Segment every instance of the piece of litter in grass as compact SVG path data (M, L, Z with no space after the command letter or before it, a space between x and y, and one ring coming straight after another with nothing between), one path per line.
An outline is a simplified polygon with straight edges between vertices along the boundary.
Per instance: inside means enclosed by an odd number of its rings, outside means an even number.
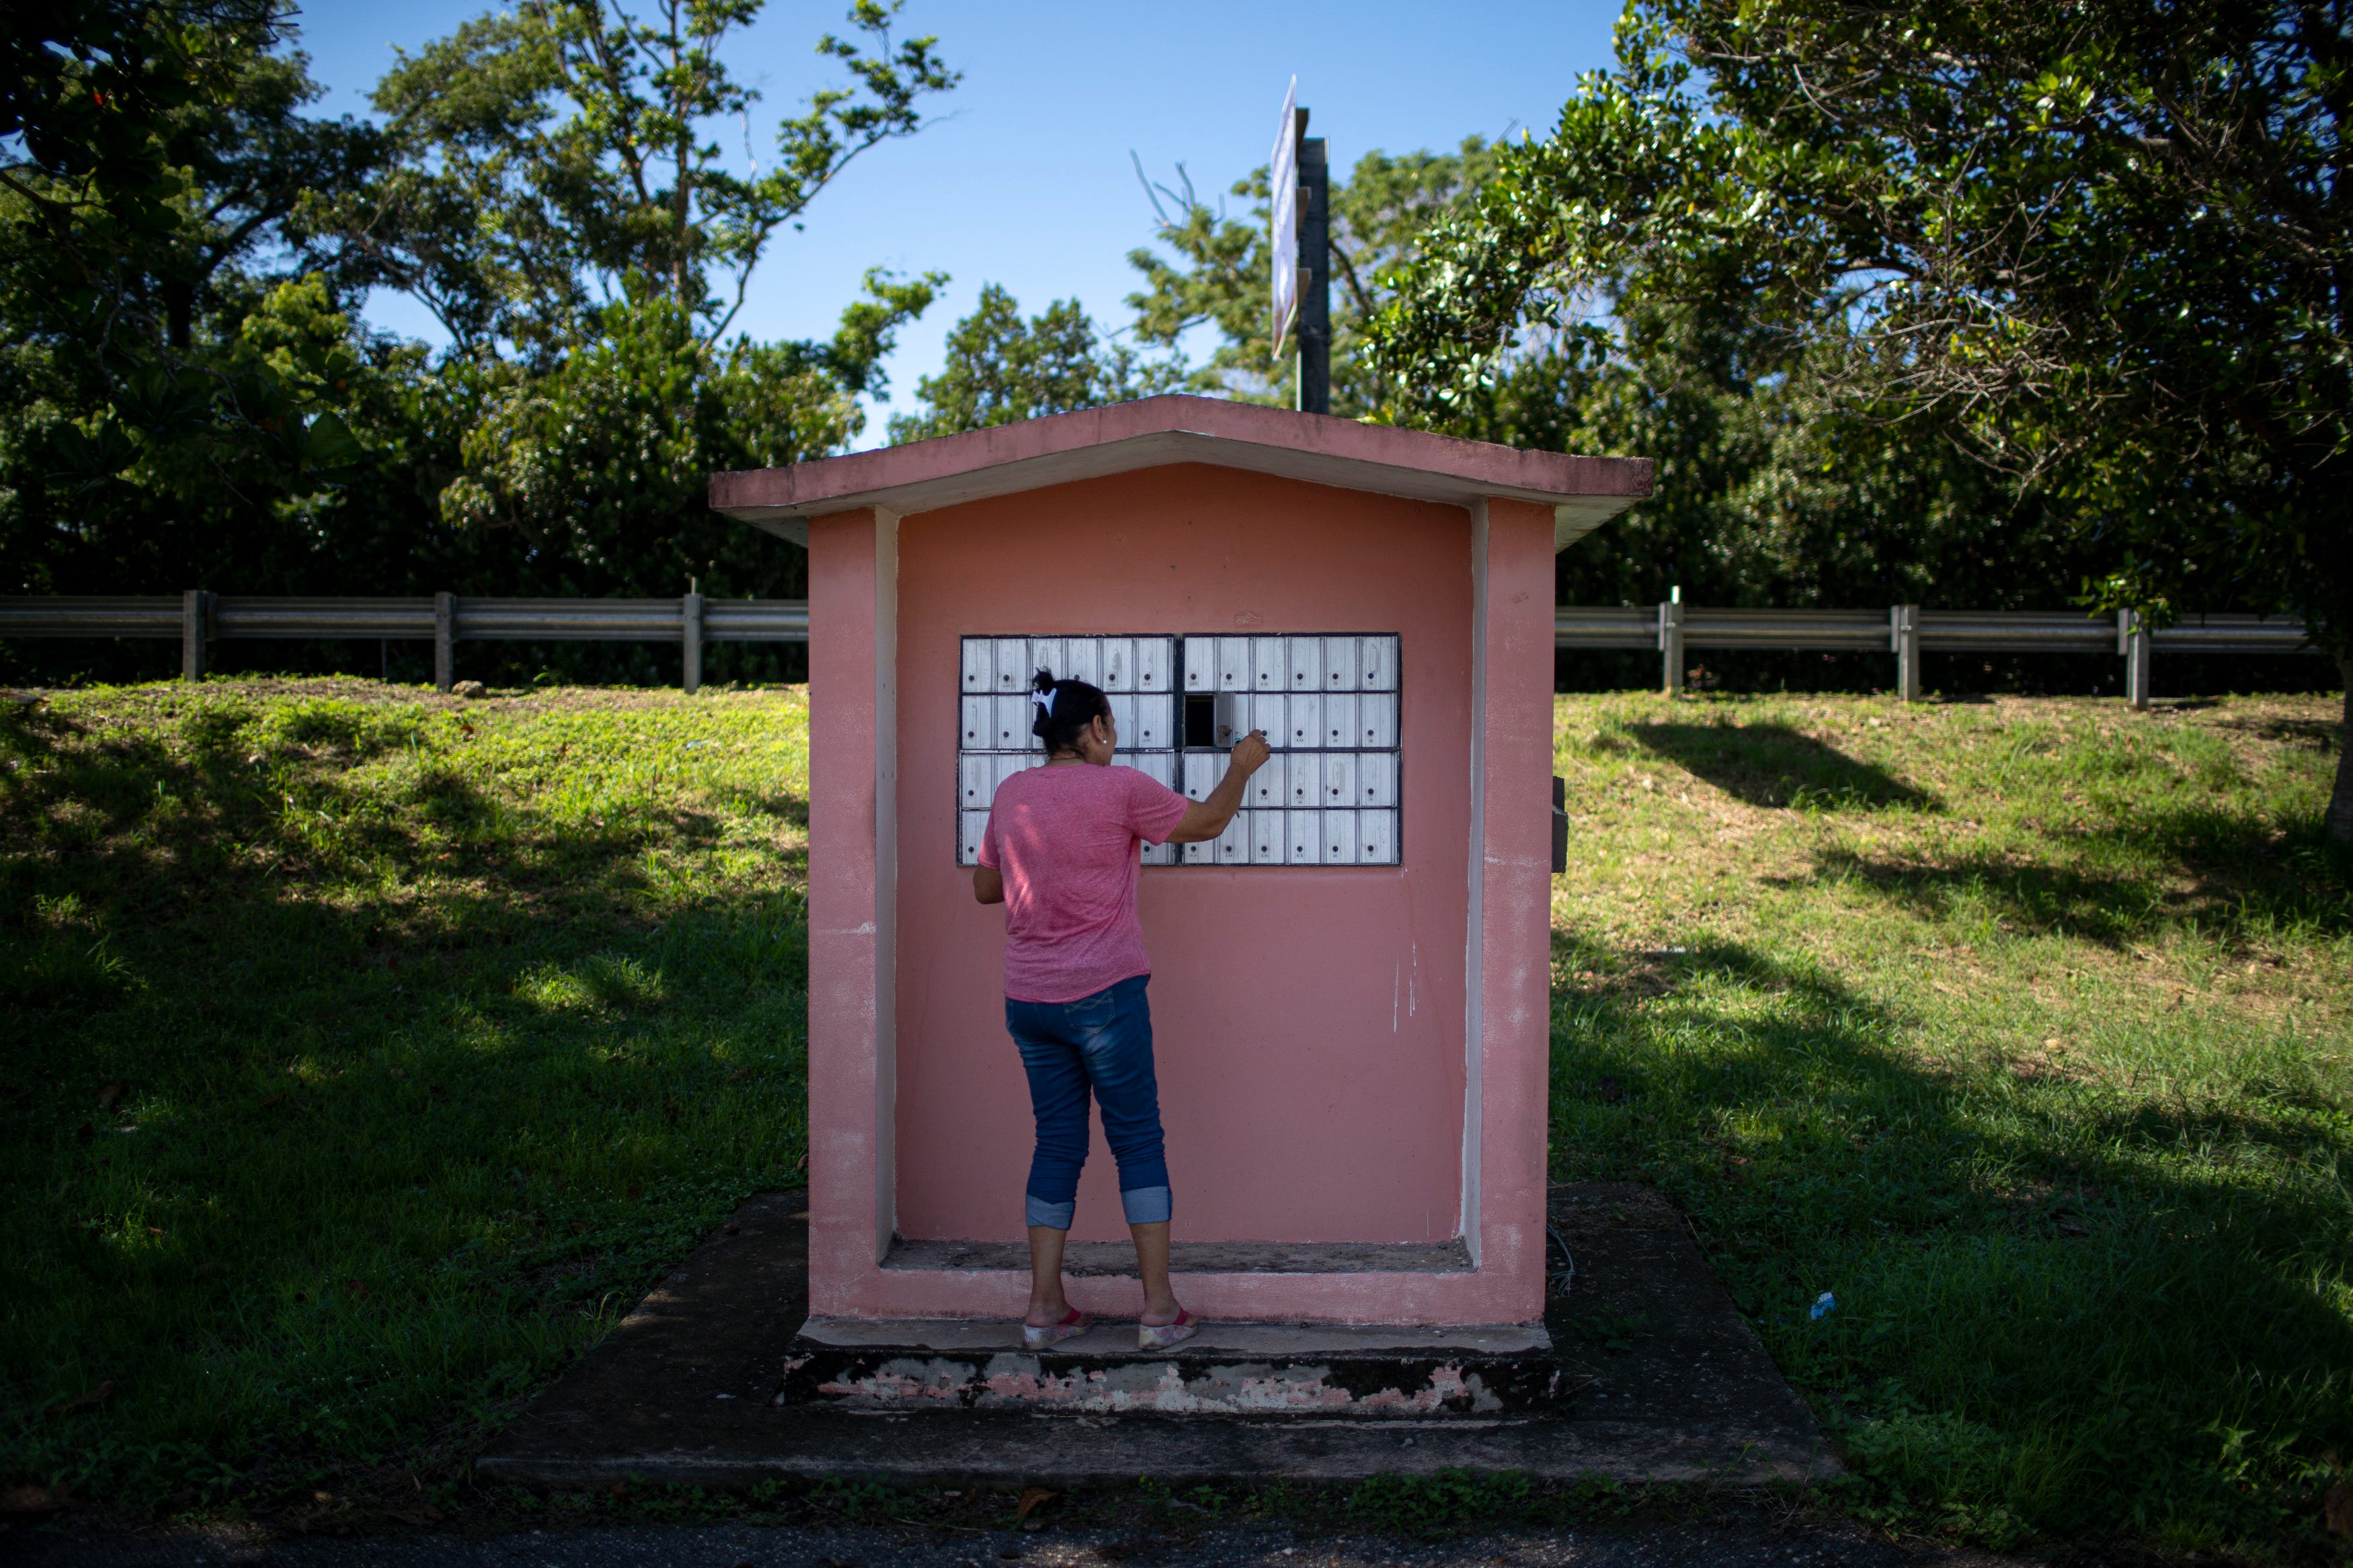
M1836 1303L1834 1293L1825 1290L1814 1301L1810 1310L1810 1319L1818 1321L1835 1310Z

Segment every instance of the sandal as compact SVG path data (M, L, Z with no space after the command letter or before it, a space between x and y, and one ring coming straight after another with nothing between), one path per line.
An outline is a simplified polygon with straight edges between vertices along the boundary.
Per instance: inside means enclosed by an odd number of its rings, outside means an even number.
M1178 1316L1172 1323L1157 1326L1138 1324L1138 1349L1145 1352L1168 1349L1194 1336L1198 1330L1198 1321L1187 1310L1180 1308Z
M1044 1348L1061 1342L1081 1333L1093 1325L1092 1320L1073 1307L1065 1318L1054 1324L1041 1327L1023 1323L1022 1337L1025 1348Z

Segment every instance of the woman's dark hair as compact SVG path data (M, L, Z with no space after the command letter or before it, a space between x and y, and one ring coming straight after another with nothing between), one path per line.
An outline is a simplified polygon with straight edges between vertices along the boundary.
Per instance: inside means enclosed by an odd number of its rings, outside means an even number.
M1093 685L1074 679L1056 679L1050 668L1039 668L1031 685L1036 711L1031 732L1044 742L1049 754L1075 749L1077 738L1095 718L1108 716L1111 709L1104 692Z

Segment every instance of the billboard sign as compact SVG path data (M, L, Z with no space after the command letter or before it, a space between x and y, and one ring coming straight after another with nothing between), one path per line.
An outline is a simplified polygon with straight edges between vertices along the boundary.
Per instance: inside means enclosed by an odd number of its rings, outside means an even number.
M1278 136L1272 152L1271 180L1271 355L1278 357L1299 308L1300 282L1298 267L1299 190L1297 161L1296 78L1294 74L1283 101Z

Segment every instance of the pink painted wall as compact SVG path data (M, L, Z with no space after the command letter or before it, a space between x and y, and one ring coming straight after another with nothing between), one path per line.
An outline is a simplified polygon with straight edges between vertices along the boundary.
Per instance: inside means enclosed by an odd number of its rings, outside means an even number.
M1017 1239L1032 1132L1026 1085L1001 1016L1002 909L976 905L954 847L958 637L966 634L1401 632L1404 864L1387 868L1146 868L1139 904L1150 954L1156 1055L1179 1239L1412 1242L1451 1238L1461 1226L1472 705L1472 521L1463 509L1335 489L1216 467L1183 464L908 516L900 525L897 1226L908 1238ZM1097 1124L1073 1237L1124 1238L1112 1159ZM1549 512L1542 514L1546 753L1550 685Z
M1549 508L1512 500L1486 501L1483 733L1481 743L1481 932L1479 1181L1474 1226L1490 1321L1526 1321L1541 1316L1544 1308L1550 1034L1550 780L1553 763L1554 574L1553 520Z
M810 716L809 988L810 1273L813 1310L822 1314L857 1311L856 1289L879 1258L876 1140L879 965L875 798L877 543L874 513L861 510L813 521L808 540L811 595L810 676L813 700Z

